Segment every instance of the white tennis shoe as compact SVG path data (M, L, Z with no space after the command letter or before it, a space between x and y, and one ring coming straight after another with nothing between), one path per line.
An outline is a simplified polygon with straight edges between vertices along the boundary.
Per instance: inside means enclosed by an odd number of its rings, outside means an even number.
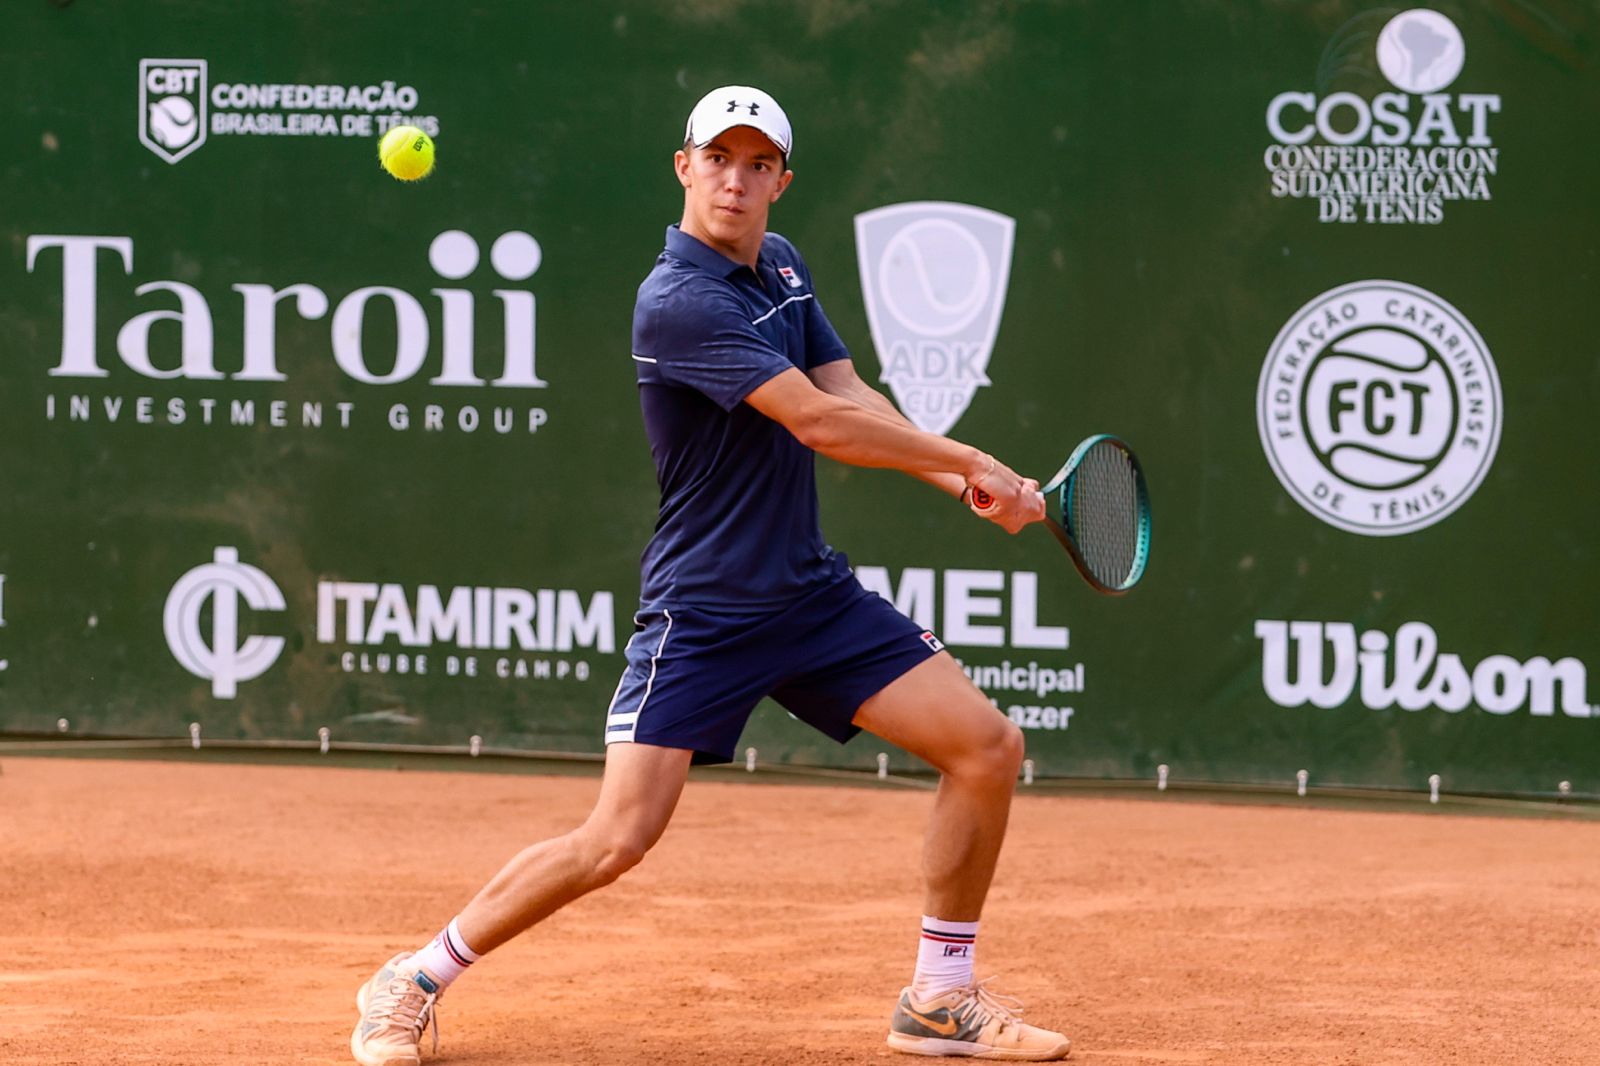
M362 1016L352 1033L351 1048L354 1059L363 1066L420 1066L422 1034L434 1020L435 1006L441 990L431 978L411 961L412 952L404 952L393 957L358 991L356 1002ZM436 1023L433 1027L432 1053L437 1054L438 1035Z
M1021 1003L1014 998L992 992L981 982L920 1001L909 987L903 990L893 1015L887 1042L891 1048L905 1053L932 1056L1025 1061L1053 1061L1065 1058L1070 1052L1070 1040L1062 1034L1021 1022Z

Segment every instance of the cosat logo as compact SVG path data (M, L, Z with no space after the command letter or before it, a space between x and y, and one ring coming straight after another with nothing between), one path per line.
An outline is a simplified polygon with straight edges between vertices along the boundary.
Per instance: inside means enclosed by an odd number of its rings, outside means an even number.
M947 433L965 411L979 386L991 384L986 372L1003 309L1009 276L1015 220L991 210L958 203L915 202L879 207L856 216L855 223L862 288L871 333L883 369L880 379L888 384L904 415L926 432Z
M1375 280L1354 282L1322 293L1298 310L1274 339L1259 377L1257 403L1258 429L1267 458L1281 483L1304 508L1332 526L1376 537L1414 532L1442 520L1471 497L1492 464L1500 438L1502 401L1498 376L1487 346L1467 318L1438 296L1408 283Z
M205 60L142 59L139 66L139 140L169 164L175 164L205 143L207 130L207 65Z
M1398 627L1392 642L1385 632L1370 630L1357 635L1354 625L1345 622L1257 620L1253 631L1262 644L1262 683L1265 694L1278 706L1336 708L1358 695L1362 705L1375 711L1395 707L1412 712L1432 708L1455 714L1474 704L1489 714L1508 715L1527 707L1533 717L1552 717L1558 705L1563 715L1582 719L1600 715L1600 708L1588 703L1585 663L1571 656L1553 661L1541 655L1524 661L1502 654L1488 656L1469 669L1455 653L1440 653L1437 632L1425 622L1407 622ZM1331 649L1331 670L1326 653Z
M170 164L175 164L204 144L208 134L230 135L378 137L397 124L417 125L431 136L439 135L438 116L414 113L421 99L416 88L387 80L377 85L342 85L287 83L219 83L208 88L208 63L202 59L141 59L139 69L139 138L149 149Z
M215 699L234 699L238 683L259 677L277 660L285 645L283 637L252 635L241 644L238 638L238 606L240 597L250 609L258 611L282 611L286 606L282 591L262 570L241 562L234 547L217 547L212 562L193 568L180 578L169 593L164 607L163 626L168 646L178 663L195 676L211 681ZM211 601L211 631L209 639L199 629L207 601Z
M125 368L146 381L230 381L236 386L227 397L135 395L46 394L45 420L175 426L180 424L320 428L326 424L348 429L356 415L356 402L300 398L295 409L287 400L260 396L260 390L288 380L289 373L279 365L278 330L285 313L310 321L330 317L327 343L333 361L348 378L365 386L382 387L413 380L437 353L428 385L454 388L547 389L537 367L535 293L506 286L490 290L503 306L503 359L498 377L481 377L474 337L475 293L462 287L430 288L438 300L439 346L422 301L406 290L386 285L364 285L333 301L323 288L305 281L279 287L255 281L230 285L242 303L242 335L238 338L234 368L219 366L211 300L195 286L176 280L149 280L131 289L135 298L159 292L177 300L176 308L158 307L129 316L116 333L116 355ZM97 342L106 279L98 271L108 259L129 276L134 270L134 240L124 236L29 235L26 240L26 269L32 274L48 252L60 249L61 342L58 361L47 372L53 378L93 380L111 377ZM481 427L504 435L521 426L533 434L548 422L546 408L426 404L417 409L393 403L385 416L390 429L475 432ZM488 258L499 280L524 283L540 269L543 249L530 233L509 230L494 241ZM438 234L428 247L428 262L437 276L455 282L478 269L481 246L466 232L451 230ZM382 314L386 303L394 319L393 351L368 351L363 332L368 312ZM162 327L167 343L157 344L154 326L165 321L177 324Z
M1317 200L1320 222L1441 223L1446 201L1491 199L1489 181L1498 171L1498 152L1489 133L1489 116L1502 110L1499 94L1442 92L1462 72L1466 49L1455 23L1439 12L1417 7L1392 16L1377 34L1374 56L1371 20L1383 14L1371 11L1346 23L1324 54L1321 69L1370 70L1374 57L1379 71L1399 92L1378 92L1370 98L1345 89L1324 95L1303 91L1280 92L1267 105L1266 126L1274 141L1263 154L1273 197Z

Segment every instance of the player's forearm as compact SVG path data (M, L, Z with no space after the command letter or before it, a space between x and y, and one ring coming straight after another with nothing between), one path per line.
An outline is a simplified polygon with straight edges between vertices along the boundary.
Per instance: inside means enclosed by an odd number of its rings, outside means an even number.
M858 466L898 469L948 489L947 483L955 485L953 495L959 495L966 484L977 480L993 467L993 459L980 450L953 440L919 430L898 415L872 409L852 400L835 398L838 402L828 405L796 436L813 450L837 461Z
M869 411L908 427L914 426L893 403L880 393L863 383L846 397ZM960 498L967 484L959 474L940 471L911 470L907 473L943 491L953 497Z

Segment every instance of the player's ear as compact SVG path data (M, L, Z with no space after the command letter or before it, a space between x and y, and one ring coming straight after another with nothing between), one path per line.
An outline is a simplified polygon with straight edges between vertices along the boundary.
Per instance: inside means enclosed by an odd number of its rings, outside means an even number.
M691 186L690 171L690 158L687 151L679 149L674 156L674 164L675 172L680 183L686 189Z
M775 203L787 188L795 175L792 170L786 170L775 187L770 200L771 203Z

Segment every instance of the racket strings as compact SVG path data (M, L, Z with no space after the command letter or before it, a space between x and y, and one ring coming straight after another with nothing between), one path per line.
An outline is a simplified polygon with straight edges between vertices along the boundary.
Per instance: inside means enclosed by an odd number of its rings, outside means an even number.
M1109 441L1090 447L1071 480L1070 490L1069 531L1078 545L1084 561L1095 578L1114 589L1124 586L1132 575L1138 552L1139 530L1139 504L1136 468L1127 454Z

